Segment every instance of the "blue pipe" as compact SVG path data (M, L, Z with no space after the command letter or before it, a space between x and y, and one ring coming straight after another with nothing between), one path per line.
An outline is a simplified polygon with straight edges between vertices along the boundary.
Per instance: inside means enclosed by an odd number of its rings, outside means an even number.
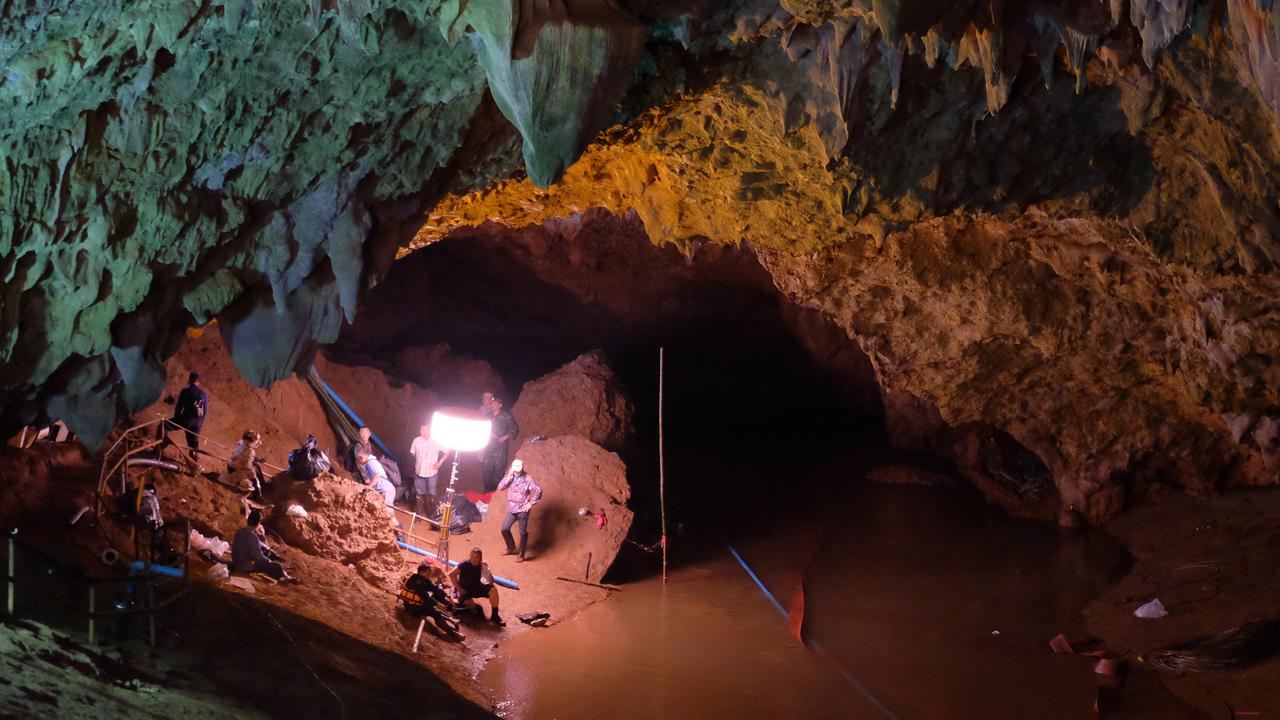
M145 563L136 559L131 566L131 570L141 572L149 572L176 578L183 578L184 574L182 569L160 564L150 563Z
M397 545L406 550L425 556L439 559L436 554L424 549L409 544L402 541L397 541ZM519 585L513 581L494 575L494 581L498 584L511 589L518 590L520 589ZM458 561L448 560L449 567L455 567L459 565Z
M726 545L730 552L771 603L777 608L784 618L789 619L790 614L778 601L772 593L726 538ZM834 667L847 682L859 692L888 718L892 720L898 720L897 716L891 711L871 692L842 668L833 663ZM818 652L824 652L816 639L805 639L804 641L807 646Z
M346 413L357 428L366 426L366 424L351 407L344 402L336 393L319 375L313 366L310 372L317 382L336 404ZM396 457L379 437L371 432L371 439L383 452L386 456L398 463Z

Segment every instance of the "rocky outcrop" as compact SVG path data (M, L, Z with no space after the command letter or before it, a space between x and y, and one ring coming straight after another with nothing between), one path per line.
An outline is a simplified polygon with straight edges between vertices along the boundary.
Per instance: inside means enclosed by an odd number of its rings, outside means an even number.
M120 413L150 405L165 386L163 366L187 326L215 318L239 372L259 386L304 368L356 313L357 301L415 229L417 246L497 219L507 226L566 224L593 207L638 218L648 236L694 256L712 242L753 247L794 301L831 319L870 357L882 386L932 403L952 427L977 422L998 429L1042 458L1065 502L1099 518L1120 502L1091 500L1105 488L1159 479L1199 492L1228 483L1273 480L1280 423L1272 375L1274 320L1269 309L1280 250L1277 16L1267 2L966 3L767 0L740 3L566 0L544 3L327 3L294 9L251 3L91 3L64 0L9 13L23 20L4 24L0 183L0 353L2 424L56 414L92 446Z
M267 496L275 508L266 525L290 546L314 556L352 566L368 583L393 591L402 579L405 562L395 542L395 536L382 498L365 486L330 474L323 474L312 481L300 482L283 475L269 482ZM286 512L294 504L306 510L306 517L297 517Z
M544 489L543 499L531 517L530 550L537 558L538 571L549 578L559 575L601 582L628 535L635 514L627 507L631 494L624 464L618 456L579 436L558 436L523 445L515 454ZM505 492L495 494L493 507L484 520L480 532L496 535L503 516ZM580 514L584 507L590 514Z
M949 425L983 422L1000 429L1037 455L1049 469L1063 500L1096 521L1123 506L1123 488L1136 483L1169 482L1196 494L1238 483L1275 483L1278 457L1268 430L1280 404L1274 393L1275 370L1257 359L1276 356L1280 317L1268 299L1278 288L1274 277L1200 276L1189 268L1162 262L1123 226L1084 220L1057 221L1036 212L1009 224L992 218L941 218L889 236L881 245L865 239L804 260L772 250L760 254L785 290L808 305L821 308L864 341L883 383L933 401Z
M526 384L511 411L520 426L521 437L517 442L518 447L528 438L539 436L578 435L610 450L619 451L631 436L633 410L619 380L598 350L585 354L547 375Z

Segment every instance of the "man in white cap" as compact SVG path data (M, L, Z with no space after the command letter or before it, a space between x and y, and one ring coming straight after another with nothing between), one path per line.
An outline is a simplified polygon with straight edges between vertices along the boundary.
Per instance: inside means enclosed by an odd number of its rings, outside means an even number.
M524 465L522 459L517 459L512 462L510 471L498 485L497 490L507 490L507 511L501 527L501 532L506 544L506 555L518 555L516 562L525 562L528 539L528 523L530 510L542 499L542 489L524 469ZM517 521L520 528L520 543L517 549L510 529Z

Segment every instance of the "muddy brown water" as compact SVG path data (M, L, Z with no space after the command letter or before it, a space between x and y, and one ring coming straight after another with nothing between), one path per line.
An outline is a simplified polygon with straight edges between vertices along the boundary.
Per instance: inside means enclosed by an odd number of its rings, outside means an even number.
M1088 660L1049 652L1047 643L1056 633L1081 634L1084 606L1122 576L1130 559L1119 543L1101 531L1061 529L1013 519L988 508L968 490L862 485L835 502L829 498L809 509L810 520L761 534L733 533L729 538L780 603L794 613L801 581L804 587L804 636L826 652L819 655L800 644L784 618L726 549L703 562L675 570L665 587L657 578L632 584L610 599L546 630L528 633L502 646L479 678L502 716L519 720L594 718L1087 718L1098 688Z

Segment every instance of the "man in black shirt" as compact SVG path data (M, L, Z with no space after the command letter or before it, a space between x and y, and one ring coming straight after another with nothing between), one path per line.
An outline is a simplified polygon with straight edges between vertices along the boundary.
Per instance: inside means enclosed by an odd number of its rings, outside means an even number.
M474 547L471 551L468 561L461 563L453 569L449 577L458 594L458 606L464 608L475 608L483 617L483 610L477 602L477 598L488 598L491 607L490 620L501 627L506 625L499 615L499 596L493 577L479 547Z
M519 432L518 426L512 414L504 409L504 405L501 399L486 392L487 410L492 419L491 439L484 452L482 464L483 492L490 493L495 491L506 470L510 444L517 436Z

